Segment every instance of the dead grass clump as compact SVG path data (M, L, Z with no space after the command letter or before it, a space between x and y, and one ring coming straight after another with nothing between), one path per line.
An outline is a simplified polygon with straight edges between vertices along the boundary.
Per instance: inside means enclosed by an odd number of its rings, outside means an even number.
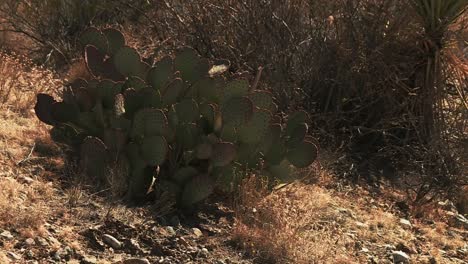
M46 203L53 194L53 192L50 186L40 183L29 185L31 186L24 185L11 178L2 178L0 180L0 186L3 186L0 190L0 228L9 229L14 229L21 232L28 233L40 231L42 226L45 223L49 208Z
M11 110L26 115L30 115L30 111L34 105L36 94L46 92L56 93L63 82L55 78L52 72L40 67L34 66L30 60L23 56L17 56L13 54L7 54L0 51L0 104L2 108Z
M338 230L341 219L336 215L333 198L321 188L295 184L266 196L262 190L256 192L258 184L258 180L248 179L243 186L237 209L237 221L233 231L233 237L246 252L260 258L259 263L352 263L357 260L348 257L352 255L346 253L346 244L350 239Z

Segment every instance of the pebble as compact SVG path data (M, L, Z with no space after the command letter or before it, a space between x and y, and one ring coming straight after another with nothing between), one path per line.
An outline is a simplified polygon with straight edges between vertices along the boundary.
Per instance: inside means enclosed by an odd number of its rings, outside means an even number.
M400 222L400 224L407 228L412 228L412 225L410 221L406 219L402 218L401 218L399 222Z
M393 251L392 254L393 258L393 262L396 264L401 263L399 264L404 263L404 264L409 263L410 257L405 253L401 251Z
M122 247L122 243L114 237L108 234L104 234L102 238L104 242L110 246L115 249L120 249Z
M195 237L199 238L203 236L203 234L201 230L197 228L192 228L192 231L195 236Z
M33 238L29 238L25 240L25 245L29 247L33 246L34 244L35 246L35 240Z
M150 264L149 260L145 258L130 258L132 259L128 259L124 261L123 260L123 264Z
M14 238L12 234L8 231L4 230L6 231L4 231L0 233L0 237L4 238L8 240L10 240Z
M176 235L176 233L173 227L171 226L166 226L165 229L169 234L169 235L174 236Z
M22 257L12 252L7 252L8 257L9 257L14 260L20 260L21 258Z

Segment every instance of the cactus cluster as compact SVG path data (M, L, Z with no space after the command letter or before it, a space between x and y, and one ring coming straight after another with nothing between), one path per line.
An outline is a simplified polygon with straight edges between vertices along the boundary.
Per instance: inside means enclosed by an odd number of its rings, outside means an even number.
M104 180L110 167L119 168L119 175L124 175L126 185L121 191L136 199L145 197L157 176L156 185L173 195L180 206L186 207L205 199L217 186L228 191L238 179L240 172L249 169L257 170L261 173L282 180L289 178L292 167L303 168L309 166L317 157L317 148L308 135L307 114L302 111L292 114L285 123L279 115L272 94L267 91L252 89L247 80L241 79L228 80L215 69L224 67L210 65L210 61L200 58L192 48L183 48L172 57L168 56L150 65L143 61L136 50L127 46L124 36L118 30L89 28L80 38L87 67L94 78L89 80L78 79L66 88L61 102L46 94L38 94L35 109L38 119L52 126L54 134L67 139L70 144L79 144L82 169L89 177Z

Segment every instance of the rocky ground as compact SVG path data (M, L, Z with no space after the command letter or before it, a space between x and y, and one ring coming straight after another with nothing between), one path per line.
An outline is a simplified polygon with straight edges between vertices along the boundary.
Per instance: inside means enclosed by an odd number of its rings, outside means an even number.
M0 263L229 263L468 263L468 222L449 201L434 204L430 213L416 219L409 211L409 207L391 187L382 187L376 191L369 191L365 188L340 184L335 178L308 184L293 184L255 201L245 201L233 207L209 201L195 216L161 210L156 204L129 208L120 201L109 199L107 191L93 192L91 187L73 177L73 171L64 161L62 151L50 141L46 128L31 117L20 116L12 112L4 111L0 116Z

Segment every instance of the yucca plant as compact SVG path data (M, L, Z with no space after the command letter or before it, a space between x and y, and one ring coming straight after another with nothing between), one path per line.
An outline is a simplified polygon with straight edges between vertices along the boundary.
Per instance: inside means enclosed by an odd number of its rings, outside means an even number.
M410 0L415 10L421 18L425 32L424 48L427 55L427 59L425 67L423 89L423 102L421 108L423 131L426 141L430 141L439 138L440 134L440 128L437 122L438 119L437 114L440 106L441 90L440 84L441 76L441 51L446 44L445 37L450 25L456 21L459 16L465 12L467 8L468 0Z

